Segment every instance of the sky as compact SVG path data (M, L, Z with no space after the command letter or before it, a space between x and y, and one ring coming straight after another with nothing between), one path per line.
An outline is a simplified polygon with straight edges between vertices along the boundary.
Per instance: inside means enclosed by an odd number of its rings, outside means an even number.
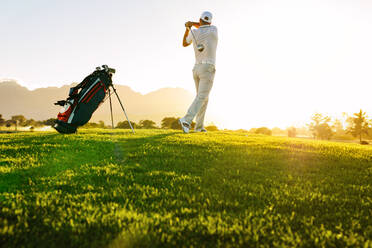
M207 112L207 120L223 128L239 129L263 126L284 128L293 125L298 126L308 122L313 113L319 112L333 116L356 112L362 109L372 116L372 0L229 0L191 0L187 1L165 0L152 1L148 0L125 1L61 0L0 0L0 79L14 79L30 89L53 86L60 86L80 81L98 65L107 64L117 69L114 83L130 86L134 90L143 94L165 87L182 87L194 93L195 89L192 74L194 59L192 47L181 47L185 21L197 21L203 11L207 10L213 13L213 25L217 26L219 34L217 54L216 74Z

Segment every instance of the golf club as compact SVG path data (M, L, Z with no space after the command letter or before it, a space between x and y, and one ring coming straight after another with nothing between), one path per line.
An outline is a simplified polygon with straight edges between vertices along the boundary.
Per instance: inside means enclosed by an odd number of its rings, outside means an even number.
M195 41L196 46L198 51L201 52L204 50L204 45L202 44L198 44L196 41L196 39L192 30L189 26L188 28L192 35Z

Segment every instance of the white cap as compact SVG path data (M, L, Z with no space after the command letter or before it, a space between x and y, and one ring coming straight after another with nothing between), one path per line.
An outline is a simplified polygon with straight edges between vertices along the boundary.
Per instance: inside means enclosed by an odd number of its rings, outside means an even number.
M211 23L212 19L212 13L208 12L209 11L204 11L201 15L200 19L201 19L206 22L209 23Z

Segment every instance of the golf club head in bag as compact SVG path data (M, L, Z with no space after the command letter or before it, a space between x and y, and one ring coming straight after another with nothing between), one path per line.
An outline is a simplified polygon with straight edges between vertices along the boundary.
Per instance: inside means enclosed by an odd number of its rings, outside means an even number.
M54 127L59 133L68 134L77 132L77 128L87 123L91 119L92 115L99 106L104 100L107 94L109 86L112 86L112 76L115 72L115 69L111 68L103 64L102 69L98 66L95 71L89 75L79 84L75 87L70 88L69 95L66 100L56 102L55 105L60 105L62 108L57 117L56 123Z

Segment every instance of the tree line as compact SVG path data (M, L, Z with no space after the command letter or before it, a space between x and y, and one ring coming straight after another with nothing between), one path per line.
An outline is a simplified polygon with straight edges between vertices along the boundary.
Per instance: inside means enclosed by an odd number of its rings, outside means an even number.
M9 128L14 127L16 131L20 127L28 127L32 130L37 127L50 126L54 126L56 119L52 118L42 121L37 121L33 119L28 119L22 115L17 115L11 116L11 118L7 120L3 118L0 113L0 126L4 126ZM132 128L141 129L171 129L180 130L182 129L178 121L179 118L175 117L166 117L162 119L160 127L156 125L154 121L146 119L147 120L141 120L137 123L131 121ZM112 128L111 125L106 125L102 120L97 123L89 122L82 127L86 128ZM130 126L127 120L122 122L118 122L115 128L124 129L129 129ZM209 131L216 131L219 129L214 125L210 125L205 128ZM195 126L195 122L192 123L192 128L196 127Z
M360 143L368 143L362 139L365 138L372 138L372 120L368 118L367 114L362 110L358 111L360 112L354 113L351 117L344 113L345 119L344 123L339 119L332 120L332 118L326 115L320 113L316 113L312 116L311 121L308 125L313 137L316 139L330 140L331 138L340 139L348 139L348 135L359 139Z
M135 128L140 129L169 129L180 130L182 129L178 121L179 118L175 117L166 117L162 119L160 126L157 126L155 122L151 120L142 120L137 123L131 121L131 125ZM116 129L117 128L129 129L130 127L128 121L122 121L124 122L120 122L116 125ZM208 131L218 131L218 127L214 125L210 125L205 127ZM193 128L195 127L195 123L194 121L191 125L192 129Z
M361 143L367 143L362 139L367 138L372 139L372 120L368 118L367 113L361 110L360 111L349 116L345 112L343 115L345 120L335 119L320 113L316 113L312 115L310 123L307 124L307 127L300 128L290 127L286 130L282 130L278 128L270 129L266 127L254 128L250 129L249 132L258 134L271 135L287 135L290 137L295 137L299 134L309 134L315 139L331 140L329 139L349 140L357 137ZM30 127L31 130L38 127L55 125L56 118L51 118L41 121L37 121L33 119L28 119L22 115L15 115L6 121L0 113L0 126L14 127L16 131L18 127ZM141 120L137 123L131 122L132 126L137 129L167 129L182 130L177 117L166 117L161 120L160 126L157 126L155 122L151 120ZM102 121L97 122L99 123L90 122L83 126L86 128L112 128ZM115 128L124 129L129 129L130 127L128 121L118 122ZM216 125L210 125L205 128L209 131L219 131ZM191 126L193 128L196 126L194 121Z
M369 143L363 139L372 139L372 119L369 119L366 113L362 109L360 111L351 115L351 116L346 113L342 113L343 119L331 118L330 116L319 113L313 114L309 123L302 127L290 127L284 130L277 127L270 129L266 127L252 128L249 130L239 129L237 131L268 135L295 137L311 137L315 139L328 140L353 140L357 138L361 144L367 144Z
M304 127L300 128L290 127L285 130L282 130L278 128L269 129L265 127L249 129L249 132L258 134L273 135L286 135L289 137L296 137L299 133L303 136L310 136L315 139L328 140L332 139L335 140L351 140L357 138L361 144L369 144L363 139L367 138L372 140L372 121L363 110L358 111L350 116L343 112L343 121L337 118L333 119L330 116L319 113L313 114L309 123Z
M22 115L17 115L11 116L11 118L7 120L2 117L2 114L0 114L0 128L1 126L10 127L14 126L16 131L19 127L29 127L32 129L36 127L50 126L54 125L56 119L54 118L46 119L48 120L39 121L32 119L28 119Z

